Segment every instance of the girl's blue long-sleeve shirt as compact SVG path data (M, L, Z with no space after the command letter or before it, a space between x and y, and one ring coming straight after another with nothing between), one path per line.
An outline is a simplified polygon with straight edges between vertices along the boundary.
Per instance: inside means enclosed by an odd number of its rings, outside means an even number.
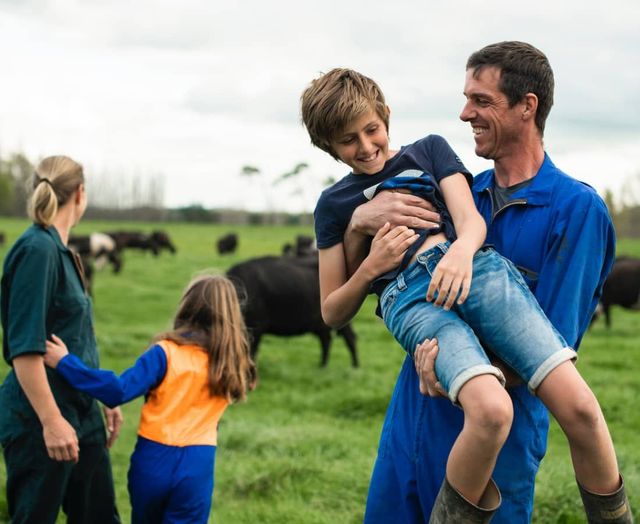
M166 355L162 347L157 344L151 347L140 356L133 365L118 376L113 371L90 368L81 360L74 355L68 354L60 360L56 369L73 387L99 400L106 405L112 408L130 401L149 392L153 388L157 387L164 378L167 370L167 360Z

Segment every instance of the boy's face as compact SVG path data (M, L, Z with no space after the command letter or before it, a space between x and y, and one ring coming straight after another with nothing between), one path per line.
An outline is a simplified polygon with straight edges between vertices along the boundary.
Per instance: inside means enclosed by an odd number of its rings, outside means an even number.
M362 174L373 175L382 170L386 161L390 158L388 134L386 126L381 118L373 109L355 119L331 141L331 145L341 161L351 167L354 174Z

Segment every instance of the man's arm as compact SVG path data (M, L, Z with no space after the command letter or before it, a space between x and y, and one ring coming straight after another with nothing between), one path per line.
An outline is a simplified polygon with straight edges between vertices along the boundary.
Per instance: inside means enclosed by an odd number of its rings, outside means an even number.
M437 227L440 219L439 214L435 212L433 206L425 200L410 194L387 190L379 193L370 201L356 208L344 236L344 253L348 275L352 275L362 262L368 253L370 240L383 225L388 222L395 227L399 225L414 229L426 229Z
M606 207L599 197L589 195L591 198L583 198L578 202L567 203L565 216L557 222L549 236L550 242L542 265L539 272L535 295L541 307L553 325L562 335L570 346L577 349L599 299L605 279L611 268L615 254L615 232Z

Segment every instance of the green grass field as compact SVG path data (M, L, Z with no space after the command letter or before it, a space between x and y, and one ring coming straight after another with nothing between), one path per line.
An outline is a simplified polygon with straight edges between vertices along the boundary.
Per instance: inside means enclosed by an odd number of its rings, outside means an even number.
M214 505L210 521L220 524L316 524L357 523L362 521L369 479L375 458L381 424L404 353L373 314L374 302L369 300L354 323L362 367L352 370L344 341L335 339L328 368L319 369L320 345L314 336L286 338L266 337L259 351L260 384L246 403L230 407L221 421L217 456ZM307 228L259 226L249 227L171 224L165 226L178 248L176 256L165 252L157 259L143 253L126 251L122 274L114 275L107 269L96 273L94 284L95 322L103 367L122 372L143 351L154 334L169 327L181 291L194 273L207 268L222 272L235 263L254 256L279 253L282 245L300 233L311 233ZM636 518L640 518L640 412L636 406L640 382L640 314L616 309L613 313L613 328L607 332L601 320L591 329L582 343L578 365L600 400L616 444L620 464L625 476ZM549 450L538 477L534 523L585 523L564 437L554 422L550 435ZM133 448L140 409L139 399L123 407L126 420L122 434L111 452L119 507L124 522L128 522L130 513L126 484L129 456ZM232 256L220 257L213 246L217 237L230 230L239 232L239 250ZM76 229L78 233L123 228L151 230L154 225L95 222L84 222ZM1 259L28 222L1 219L0 229L7 234L7 243L0 251ZM0 460L0 521L7 522L4 464ZM620 241L618 253L640 256L640 242ZM0 378L6 374L8 367L0 362Z

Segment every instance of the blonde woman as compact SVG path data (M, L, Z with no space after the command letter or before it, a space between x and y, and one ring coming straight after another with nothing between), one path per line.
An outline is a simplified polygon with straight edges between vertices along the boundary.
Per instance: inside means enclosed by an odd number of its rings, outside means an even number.
M98 367L98 355L94 333L91 301L85 289L83 270L79 259L67 246L70 230L79 222L86 208L85 180L82 166L67 156L51 156L41 161L33 176L33 193L29 202L29 213L34 222L15 243L5 259L1 284L1 320L3 331L3 357L12 368L0 389L0 435L7 471L7 496L9 515L14 524L31 523L46 524L55 522L61 506L71 523L120 523L116 507L108 449L117 437L123 420L119 410L105 409L109 432L107 436L99 407L94 399L71 388L60 376L46 369L43 360L47 341L54 333L67 340L69 351L91 367Z

